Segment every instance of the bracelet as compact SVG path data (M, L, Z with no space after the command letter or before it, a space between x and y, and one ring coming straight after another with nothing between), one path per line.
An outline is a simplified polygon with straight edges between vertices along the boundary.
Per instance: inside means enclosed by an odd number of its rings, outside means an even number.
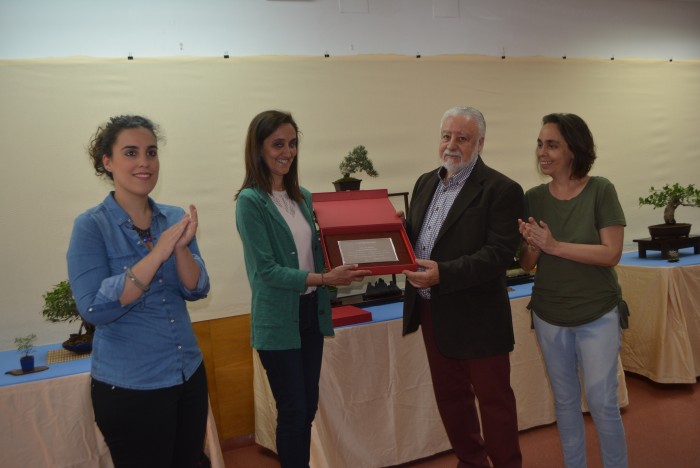
M324 275L323 271L321 274L321 286L325 286Z
M150 287L146 285L143 284L134 274L131 269L132 268L127 268L126 271L126 275L132 282L135 285L144 292L145 292L149 291Z

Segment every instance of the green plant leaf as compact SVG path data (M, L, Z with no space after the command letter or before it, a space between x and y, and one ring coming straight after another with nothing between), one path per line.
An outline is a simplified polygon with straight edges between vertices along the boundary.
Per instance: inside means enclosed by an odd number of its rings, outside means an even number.
M679 206L700 207L700 189L696 189L693 183L683 188L678 182L673 184L665 184L662 188L657 189L652 186L649 190L649 195L645 197L639 197L639 206L648 205L653 207L653 209L660 208L664 208L664 220L666 224L675 224L675 211Z
M368 157L366 148L362 145L358 145L347 154L342 161L339 166L340 171L343 176L343 179L356 179L350 176L352 174L360 172L364 172L371 177L377 177L379 174L375 169L372 162Z

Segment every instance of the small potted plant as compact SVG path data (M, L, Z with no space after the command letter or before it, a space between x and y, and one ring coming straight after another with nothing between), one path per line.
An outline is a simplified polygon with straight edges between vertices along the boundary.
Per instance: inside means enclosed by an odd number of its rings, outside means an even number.
M78 333L72 334L62 345L64 349L78 353L86 353L91 351L92 347L92 340L95 329L94 325L87 322L79 315L69 282L65 280L59 283L43 295L45 302L42 314L47 321L54 322L72 322L80 319L81 324Z
M344 158L339 167L342 177L334 182L336 191L355 190L359 190L361 179L356 178L351 176L353 173L364 172L371 177L377 177L379 174L374 168L372 161L368 158L366 148L362 144L352 149Z
M689 236L691 225L686 223L677 223L675 219L675 210L680 206L700 207L700 189L696 189L693 183L684 188L678 182L672 185L668 184L657 190L652 186L649 191L651 193L646 197L639 197L639 205L651 205L654 209L659 208L664 208L664 215L663 213L664 224L653 225L648 227L652 238L669 237L676 237Z
M23 355L20 359L21 368L23 372L29 372L33 371L35 367L34 362L34 343L37 337L36 334L30 334L23 337L15 337L14 342L17 348L17 351Z

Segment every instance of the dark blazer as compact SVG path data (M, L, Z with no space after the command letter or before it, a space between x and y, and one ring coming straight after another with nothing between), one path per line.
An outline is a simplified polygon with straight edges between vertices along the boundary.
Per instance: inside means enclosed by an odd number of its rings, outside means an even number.
M514 349L514 337L510 304L506 283L506 270L512 262L520 240L517 219L522 217L524 196L521 185L485 165L481 156L454 202L441 228L431 254L431 260L437 261L441 282L431 288L431 302L436 342L441 352L447 357L463 359L482 358L508 353ZM411 242L415 244L439 179L435 170L420 176L413 190L406 223L407 232ZM406 282L403 318L403 335L418 330L420 319L416 303L419 297L416 288Z

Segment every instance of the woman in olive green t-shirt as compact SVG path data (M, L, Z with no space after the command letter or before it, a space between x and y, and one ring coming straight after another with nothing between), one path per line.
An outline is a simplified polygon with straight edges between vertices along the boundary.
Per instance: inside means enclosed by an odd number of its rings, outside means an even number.
M595 424L605 468L627 467L626 441L617 399L617 367L621 338L621 323L626 323L627 309L623 301L614 268L621 256L624 234L625 218L613 185L605 178L588 175L596 156L593 138L587 124L575 114L552 114L545 116L538 140L536 154L541 172L552 179L548 183L532 188L525 195L525 221L519 220L520 231L523 237L520 259L521 267L528 271L537 266L531 304L534 326L544 358L551 387L554 394L557 423L567 467L586 467L585 430L581 409L581 386L579 375L583 376L586 400Z

